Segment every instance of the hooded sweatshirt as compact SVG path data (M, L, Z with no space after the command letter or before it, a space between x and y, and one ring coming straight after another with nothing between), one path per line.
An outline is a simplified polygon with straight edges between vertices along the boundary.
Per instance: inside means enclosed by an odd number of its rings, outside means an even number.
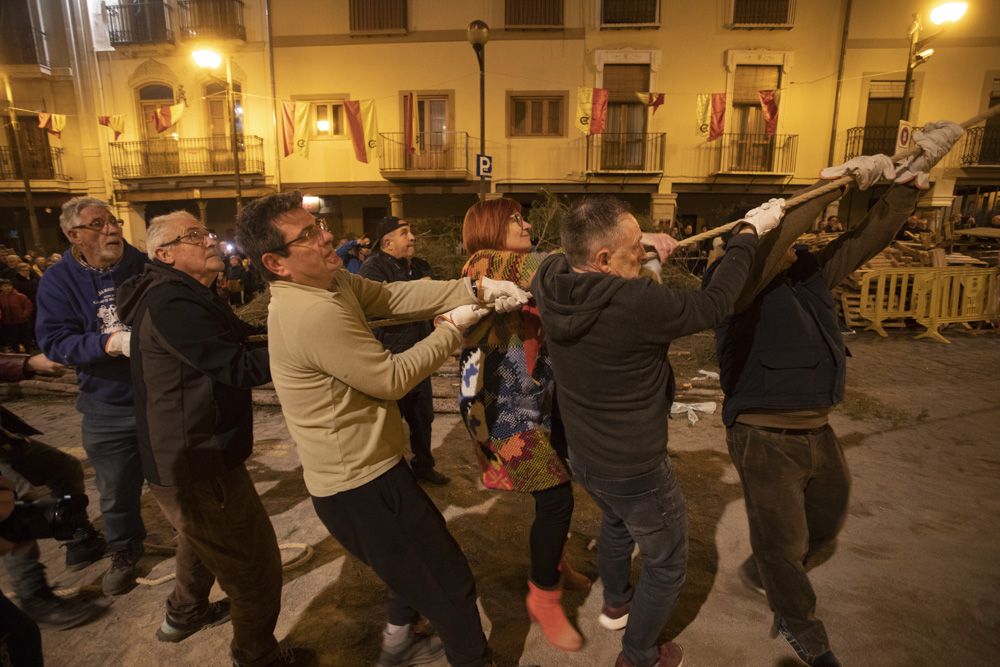
M554 369L559 407L566 430L571 461L578 458L591 472L619 477L639 476L656 468L666 455L667 421L674 390L673 373L666 355L671 340L716 326L731 312L754 257L755 241L751 234L737 234L731 242L710 286L702 291L668 288L645 278L629 279L598 272L575 273L564 255L552 255L541 264L530 289L537 302Z

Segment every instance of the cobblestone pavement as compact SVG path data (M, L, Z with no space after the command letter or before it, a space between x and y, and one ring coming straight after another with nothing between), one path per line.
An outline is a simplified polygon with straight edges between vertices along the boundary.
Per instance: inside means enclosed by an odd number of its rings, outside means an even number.
M884 341L867 335L853 339L848 398L831 420L845 447L854 478L849 518L834 555L811 574L818 596L818 610L845 665L993 665L1000 646L1000 541L994 538L1000 526L1000 439L1000 339L955 337L949 346L917 342L900 335ZM690 666L797 665L787 644L769 638L770 615L764 600L743 588L734 572L749 550L744 507L738 479L727 455L721 421L714 414L689 427L683 418L672 421L670 447L688 504L691 544L688 581L664 637L678 636ZM475 459L461 423L454 415L441 415L435 422L434 443L441 470L452 478L451 484L428 491L444 512L475 573L486 626L500 665L611 666L619 650L620 634L604 630L595 622L602 603L599 580L589 595L568 593L564 601L587 642L581 652L569 655L550 648L523 612L527 570L527 532L533 510L530 496L482 491ZM302 482L297 456L277 408L255 409L256 444L249 466L281 543L308 543L316 550L310 562L287 571L277 637L318 649L324 665L350 667L372 663L377 654L385 591L375 577L332 540L315 517ZM208 629L177 645L162 644L153 638L171 585L143 586L113 600L100 597L99 584L107 560L74 575L65 572L57 544L43 541L43 559L54 584L100 600L109 608L102 617L81 629L42 632L48 666L163 665L227 665L229 625ZM45 432L44 440L84 460L94 517L98 517L92 472L79 445L79 419L70 396L9 399L5 405ZM596 551L587 549L599 530L599 513L579 487L569 555L579 570L596 578ZM172 534L148 493L142 505L152 544L169 544ZM153 578L172 572L171 555L152 550L141 562L145 574ZM0 588L10 590L6 572L0 572ZM697 364L678 373L681 382L693 372Z

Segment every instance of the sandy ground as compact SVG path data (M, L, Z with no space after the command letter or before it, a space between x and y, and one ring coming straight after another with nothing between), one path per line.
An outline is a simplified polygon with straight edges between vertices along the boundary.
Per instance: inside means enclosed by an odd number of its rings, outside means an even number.
M863 333L852 338L848 399L831 420L845 447L854 480L849 518L833 556L810 574L819 598L818 612L844 665L993 665L1000 650L1000 481L1000 337L956 334L950 346L912 340L912 334L896 334L885 341ZM683 418L671 421L670 449L689 506L691 551L687 583L664 636L684 644L687 665L798 665L786 644L769 638L770 614L764 599L742 587L734 571L749 550L744 504L737 477L726 452L723 428L717 414L690 427ZM481 490L472 451L458 417L444 414L435 423L435 445L440 469L453 479L447 487L428 489L466 553L477 579L485 625L500 665L612 665L619 650L620 634L604 630L595 622L602 603L599 580L589 595L568 594L565 602L587 643L578 654L554 651L527 619L523 606L528 566L527 533L533 507L530 497ZM286 572L282 612L276 631L277 637L317 649L325 666L371 665L377 655L384 591L378 579L329 537L314 514L302 482L296 454L277 410L259 407L256 416L256 447L249 466L281 543L309 543L316 551L310 562ZM228 665L229 625L206 630L178 645L161 644L154 638L170 583L106 600L108 612L87 626L63 632L43 631L48 665ZM79 443L79 419L69 398L33 398L7 402L7 406L47 432L46 441L84 459ZM578 569L596 578L596 551L587 548L598 532L599 513L579 487L569 552ZM107 560L71 576L63 570L62 552L51 542L42 545L51 580L60 587L86 586L81 594L94 596ZM710 338L689 338L675 345L681 381L708 365ZM168 542L172 533L148 494L144 496L144 513L152 542ZM173 571L170 556L149 554L141 563L153 578ZM84 460L92 502L96 514L93 472ZM10 590L5 572L0 574L0 587Z

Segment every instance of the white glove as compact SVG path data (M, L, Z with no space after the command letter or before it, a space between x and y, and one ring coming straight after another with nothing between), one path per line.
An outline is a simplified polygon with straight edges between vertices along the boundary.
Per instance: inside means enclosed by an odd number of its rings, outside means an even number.
M836 179L846 175L853 177L859 189L863 191L868 189L882 178L890 180L896 176L896 169L890 157L882 154L871 156L861 156L853 158L840 165L824 168L820 173L820 178L828 180Z
M114 357L121 356L130 357L130 345L131 331L119 331L112 334L107 340L105 346L105 351L108 355Z
M497 313L506 313L515 310L528 303L531 297L529 293L523 290L514 283L510 281L495 280L484 277L478 282L478 297L481 303L487 305L492 305Z
M490 312L490 309L476 305L463 305L437 316L434 320L435 327L448 327L460 334L464 334L467 329L480 321L486 314Z
M929 188L929 171L947 154L964 132L962 126L950 121L937 121L928 123L924 126L923 130L914 132L914 141L922 149L921 153L909 158L902 163L895 178L895 182L903 184L912 182L917 189L925 190Z
M758 238L761 237L769 231L777 227L784 215L785 199L781 198L772 198L767 202L756 208L750 210L739 222L747 224L753 227L757 234Z

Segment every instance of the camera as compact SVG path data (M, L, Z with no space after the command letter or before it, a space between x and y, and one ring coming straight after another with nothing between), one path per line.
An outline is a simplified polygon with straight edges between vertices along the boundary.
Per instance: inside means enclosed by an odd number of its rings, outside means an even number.
M87 496L82 494L74 494L53 498L45 498L34 501L16 501L14 509L10 516L0 524L0 537L11 542L23 542L35 539L52 538L63 541L72 539L77 529L88 525L86 510L89 501Z

